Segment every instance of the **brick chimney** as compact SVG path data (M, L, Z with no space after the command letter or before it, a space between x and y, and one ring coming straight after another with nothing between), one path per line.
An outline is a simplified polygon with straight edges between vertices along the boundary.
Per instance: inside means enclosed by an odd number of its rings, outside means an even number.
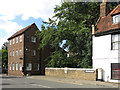
M100 5L100 17L103 17L107 15L109 11L108 5L107 4L107 0L102 0L102 3Z

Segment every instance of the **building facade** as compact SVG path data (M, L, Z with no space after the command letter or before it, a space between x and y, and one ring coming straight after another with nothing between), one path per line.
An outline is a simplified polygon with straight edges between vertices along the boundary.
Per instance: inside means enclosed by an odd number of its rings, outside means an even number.
M39 45L40 43L39 39L35 36L36 31L38 31L39 30L36 25L35 23L34 23L30 25L17 32L14 34L9 38L8 39L9 42L8 47L8 73L9 75L13 75L22 76L28 74L32 74L33 76L33 74L37 75L37 74L41 75L39 74L44 74L45 72L45 64L44 60L47 54L48 56L49 52L49 49L45 54L45 51L41 49L42 50L38 50Z
M98 79L99 79L110 82L119 82L120 84L120 4L114 9L111 11L109 11L109 7L107 6L107 2L102 2L100 6L100 17L95 25L92 26L93 40L93 58L92 56L93 62L93 68L100 70L101 68L101 72L98 71Z

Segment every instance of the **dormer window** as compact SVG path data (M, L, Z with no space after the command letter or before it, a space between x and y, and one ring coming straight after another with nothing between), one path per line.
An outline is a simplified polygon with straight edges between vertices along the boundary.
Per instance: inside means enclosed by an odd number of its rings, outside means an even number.
M116 24L120 22L120 14L118 15L114 15L113 18L113 24Z

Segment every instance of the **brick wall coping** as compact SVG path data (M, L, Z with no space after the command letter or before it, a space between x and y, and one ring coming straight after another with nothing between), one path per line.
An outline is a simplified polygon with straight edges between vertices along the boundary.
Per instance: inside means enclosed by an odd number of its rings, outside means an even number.
M89 68L66 68L68 67L62 68L50 68L46 67L45 69L54 69L59 70L63 69L72 70L95 70L97 69Z

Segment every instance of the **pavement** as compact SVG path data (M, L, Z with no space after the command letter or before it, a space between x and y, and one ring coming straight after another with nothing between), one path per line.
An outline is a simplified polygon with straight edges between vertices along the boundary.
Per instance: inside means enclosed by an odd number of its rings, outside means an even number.
M105 82L101 81L103 82L99 81L95 81L85 80L76 79L66 78L60 77L46 76L30 76L26 78L28 78L39 79L37 80L41 79L39 80L43 79L41 80L47 80L56 82L60 82L63 83L61 82L65 83L76 84L81 85L85 84L86 85L93 85L105 87L114 88L120 88L120 84L116 83L109 82Z

